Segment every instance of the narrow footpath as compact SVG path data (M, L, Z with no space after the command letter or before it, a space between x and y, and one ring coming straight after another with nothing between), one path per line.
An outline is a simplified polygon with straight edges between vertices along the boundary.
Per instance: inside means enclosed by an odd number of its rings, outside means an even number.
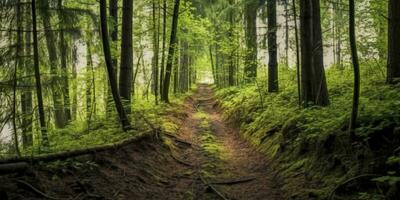
M217 108L217 105L212 88L209 85L201 84L190 99L186 101L185 106L188 117L184 121L179 131L178 137L192 145L183 145L174 152L176 159L180 161L182 165L186 165L191 180L188 193L194 199L232 199L255 200L259 199L268 200L282 199L277 183L275 182L271 173L264 155L257 151L239 136L238 132L224 122Z

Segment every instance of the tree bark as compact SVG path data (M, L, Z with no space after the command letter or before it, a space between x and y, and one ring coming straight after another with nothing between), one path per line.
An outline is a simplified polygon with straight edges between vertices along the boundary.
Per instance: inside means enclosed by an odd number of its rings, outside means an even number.
M165 54L166 42L166 38L167 14L167 4L166 0L163 0L163 26L162 43L162 56L161 61L160 78L160 93L162 99L164 85L163 87L163 85L165 73Z
M176 55L174 56L173 73L173 93L175 96L178 92L179 79L180 63L180 55ZM177 45L178 46L180 46L180 42L178 40Z
M118 38L118 0L109 0L109 12L111 24L110 37L111 35L111 44L116 53ZM106 112L106 116L110 117L113 111L114 111L114 107L112 107L112 103L113 99L111 89L108 85L107 92ZM116 74L118 74L118 67L117 69L118 64L118 60L116 55L112 55L112 60L115 73Z
M64 105L65 123L68 123L71 119L71 107L69 91L69 79L67 65L67 51L66 53L67 48L64 31L64 25L62 9L63 2L62 0L58 0L58 4L60 23L59 27L60 31L59 30L60 48L61 67L62 73L62 83L63 87L62 92L64 100Z
M44 109L43 102L42 90L40 74L38 47L37 25L36 4L36 0L33 0L31 3L32 14L33 42L33 50L34 64L35 74L36 88L36 92L39 115L40 124L42 140L42 145L46 148L50 147L49 146L49 142L47 134L47 129L46 125Z
M32 122L32 115L33 110L32 99L32 91L30 88L23 91L21 95L21 108L23 117L22 118L22 144L24 149L28 148L28 147L32 146L33 142L33 137L32 133L33 129ZM30 61L31 57L23 59L23 69L25 77L30 77L33 73L33 68L31 60ZM31 49L32 48L31 41L31 32L25 32L25 40L24 51L25 55L30 56L32 52ZM25 11L27 19L32 16L29 7L26 7L24 11ZM26 20L25 25L26 30L32 30L32 24ZM29 84L33 83L32 82L32 78L27 78Z
M93 96L92 94L92 90L94 82L93 82L91 77L93 72L92 70L93 66L93 65L90 41L88 41L86 43L87 52L86 59L87 63L86 68L86 120L88 124L89 124L92 118L93 110L92 100L92 96L95 98L94 94ZM89 36L89 40L91 39L91 36Z
M268 24L268 50L269 54L268 75L268 92L278 92L279 88L278 83L278 71L277 50L277 26L276 5L276 0L268 0L267 2Z
M101 21L100 19L101 25L101 32L103 48L105 59L108 75L109 80L112 93L115 104L123 130L127 131L127 130L131 129L130 123L125 111L119 95L116 77L113 65L112 60L110 49L108 34L107 15L107 5L106 0L100 0L100 13Z
M15 61L13 73L13 96L12 117L13 135L15 151L19 157L20 156L21 156L19 145L18 131L17 124L17 98L18 70L21 66L21 60L22 42L23 44L22 35L22 16L21 4L20 0L17 0L16 10L17 33L16 43L15 54Z
M179 80L180 85L179 90L182 93L184 93L188 91L188 87L189 83L188 84L189 72L189 63L188 46L188 42L184 40L182 41L181 39L181 52L180 56L181 62L180 61Z
M294 0L292 0L293 6L294 23L295 35L296 54L296 59L297 83L298 101L299 106L301 106L302 97L301 94L301 82L300 63L300 59L299 40L298 27L297 16L296 1Z
M170 43L167 60L166 70L165 77L163 85L163 92L161 98L161 100L167 103L169 103L169 91L171 74L173 62L173 58L175 53L176 45L177 41L176 40L178 23L179 15L179 8L180 0L175 0L175 1L172 24L171 34Z
M159 84L158 80L159 74L158 70L159 66L159 30L158 32L159 26L157 25L156 8L156 4L155 0L153 0L152 4L153 10L153 35L153 80L153 87L155 98L155 102L157 106L158 102L158 95L159 93L158 88Z
M72 103L71 110L73 118L74 119L76 120L77 118L78 97L77 92L78 92L77 73L78 54L78 48L76 44L76 41L78 41L77 37L74 35L73 39L72 56L72 77L73 81L72 92L73 96L72 97Z
M349 128L350 134L351 139L354 140L356 137L355 133L357 117L358 113L359 100L360 86L360 74L359 63L358 59L356 42L355 27L355 5L354 0L349 0L349 36L351 48L351 52L353 65L354 73L354 86L353 101L352 110Z
M312 105L325 106L329 104L329 99L325 75L323 63L323 50L320 14L320 9L319 0L300 0L300 14L301 54L301 75L302 79L301 83L302 91L302 101L305 108Z
M235 66L235 51L238 49L231 49L229 53L229 57L228 76L228 82L229 86L234 86L235 84L235 75L234 77L236 67ZM230 41L232 45L236 45L233 43L235 42L234 29L235 24L234 17L234 13L235 12L231 11L229 13L229 29L228 36ZM232 0L229 1L230 6L234 6L234 1Z
M246 28L245 35L247 52L246 53L245 65L244 69L245 81L247 83L252 83L256 81L257 75L257 24L256 22L257 18L258 2L256 1L250 1L252 2L247 2L245 6L245 14Z
M209 48L209 53L211 66L213 79L214 79L214 83L217 84L217 80L216 73L215 69L213 56L212 49L212 45L210 45Z
M301 52L301 71L302 101L305 108L311 103L309 102L314 102L315 91L313 85L315 83L314 79L313 60L313 55L312 51L313 47L313 41L312 12L312 4L311 0L300 0L300 30Z
M387 82L390 84L394 84L400 82L400 36L400 1L396 0L390 0L388 6L389 13L388 20L388 47Z
M284 0L285 19L285 63L286 67L289 67L289 18L289 7L288 9L289 0Z
M313 21L312 19L313 33L313 42L314 48L312 49L313 53L313 65L315 73L315 81L314 87L317 87L313 90L317 93L315 93L314 101L315 105L324 106L329 105L329 98L326 80L325 73L323 58L323 45L322 34L320 14L320 0L312 0L312 10L313 14L312 15Z
M133 13L133 0L123 0L123 6L122 27L122 31L121 54L121 60L120 71L119 88L120 94L122 98L125 109L127 113L131 113L131 100L132 90L133 68L133 42L132 37L133 31L132 27Z

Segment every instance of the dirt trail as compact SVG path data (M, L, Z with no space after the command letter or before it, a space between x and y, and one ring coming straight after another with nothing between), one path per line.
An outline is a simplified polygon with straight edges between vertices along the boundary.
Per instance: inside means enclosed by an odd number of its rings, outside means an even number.
M187 148L179 149L177 155L191 165L187 167L192 169L192 179L196 181L191 183L190 193L194 199L262 199L268 200L283 199L279 191L277 183L274 183L271 173L268 169L267 162L264 155L258 152L240 137L237 132L225 124L218 111L216 102L213 95L213 91L209 85L199 85L198 89L186 103L188 117L183 123L178 136L193 144L191 148Z

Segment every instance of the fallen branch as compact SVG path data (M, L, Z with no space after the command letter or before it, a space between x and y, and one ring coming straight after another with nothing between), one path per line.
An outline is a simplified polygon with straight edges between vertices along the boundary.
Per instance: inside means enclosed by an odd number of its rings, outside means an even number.
M118 149L127 145L141 140L147 137L153 133L155 133L151 130L137 134L137 135L127 139L115 143L102 145L103 146L97 146L83 149L71 150L55 153L45 154L34 156L12 157L10 158L0 159L0 166L2 166L4 169L7 168L7 165L1 165L1 164L17 163L22 162L31 163L44 162L48 162L58 160L63 160L68 158L80 156L88 154L96 153L105 151L113 149Z
M172 153L170 154L173 159L179 163L186 166L193 167L193 165L182 160L178 158Z
M209 183L200 175L200 178L203 183L209 187L207 188L209 188L222 199L224 200L228 200L230 199L226 197L218 190L211 184Z
M176 141L184 144L190 146L198 146L196 145L184 140L185 139L182 139L170 133L163 131L162 134L164 134L164 135L169 137Z
M233 180L227 180L215 182L210 182L210 184L214 184L227 185L231 185L243 183L249 182L254 180L258 178L254 177L248 177L246 178L239 179Z
M2 164L0 166L0 174L5 174L14 173L20 171L24 171L29 167L28 163L24 162L17 162L19 163Z
M26 187L36 194L47 199L58 200L71 199L69 198L58 198L50 196L36 188L30 184L26 182L21 180L17 180L17 183L22 185Z

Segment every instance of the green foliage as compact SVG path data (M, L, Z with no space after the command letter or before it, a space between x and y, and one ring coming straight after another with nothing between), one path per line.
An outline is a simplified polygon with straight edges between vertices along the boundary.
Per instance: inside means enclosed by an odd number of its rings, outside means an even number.
M258 86L234 87L218 90L217 95L220 105L224 110L224 118L231 121L240 123L241 134L255 145L270 158L275 160L274 166L284 178L296 181L296 177L304 171L310 171L308 179L320 182L319 186L309 188L317 191L312 192L321 198L326 197L335 185L359 173L356 161L347 155L345 146L336 146L334 158L330 157L320 157L328 140L332 135L343 138L342 140L348 141L348 127L352 98L352 73L349 68L342 70L329 68L326 73L331 101L331 105L327 107L312 107L304 109L298 105L296 81L290 68L280 70L281 92L268 94L265 84L259 80ZM400 113L399 108L400 90L399 86L389 86L384 83L380 74L381 68L366 66L362 70L362 79L361 98L357 134L366 141L370 141L371 136L383 134L400 125ZM390 184L398 183L399 179L397 174L390 174L373 180ZM301 187L292 184L286 179L284 190L297 193L295 187ZM379 199L380 195L364 194L360 195L360 199ZM394 156L388 159L388 165L398 164L399 158ZM345 165L346 173L340 170L328 166ZM371 159L377 161L376 155L372 154ZM279 153L282 149L286 149L285 154ZM333 162L335 159L340 160L340 164Z

